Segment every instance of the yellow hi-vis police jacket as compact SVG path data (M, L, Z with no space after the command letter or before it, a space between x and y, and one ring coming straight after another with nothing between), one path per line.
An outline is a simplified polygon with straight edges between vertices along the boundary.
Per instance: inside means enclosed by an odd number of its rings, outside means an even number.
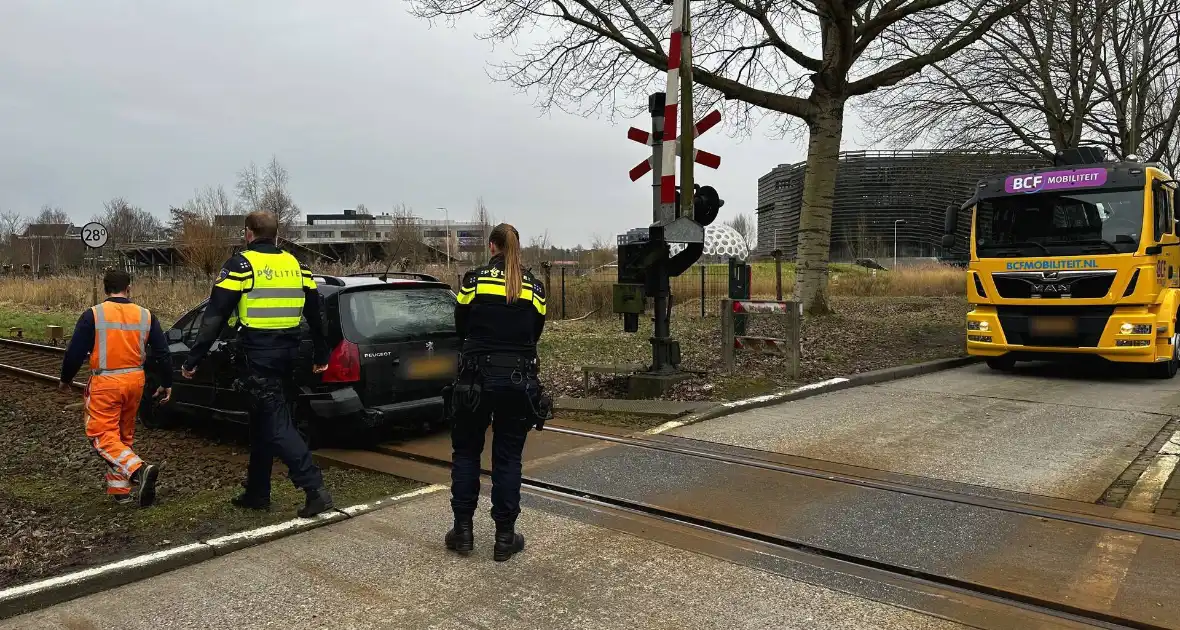
M463 342L463 354L468 355L482 353L507 353L535 357L537 343L543 330L546 313L545 286L528 270L523 270L521 291L517 299L510 304L506 299L503 256L495 256L486 265L466 272L458 292L455 315L456 329Z

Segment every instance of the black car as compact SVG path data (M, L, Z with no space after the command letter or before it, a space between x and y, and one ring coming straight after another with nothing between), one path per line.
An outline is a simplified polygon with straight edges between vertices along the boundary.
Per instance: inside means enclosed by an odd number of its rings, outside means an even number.
M352 442L372 434L374 429L431 430L443 422L442 388L453 379L460 345L454 326L455 295L449 286L426 274L397 273L341 276L315 275L323 303L324 328L331 351L327 370L318 376L311 372L312 346L305 319L302 325L305 335L293 384L297 391L293 397L296 425L312 444L341 440ZM227 327L192 380L184 379L179 372L196 337L206 301L182 316L166 333L172 357L173 381L172 402L162 405L144 399L139 417L146 427L167 427L180 412L207 419L247 422L247 395L233 386L239 372L235 363L235 331ZM144 392L153 392L157 384L149 382Z

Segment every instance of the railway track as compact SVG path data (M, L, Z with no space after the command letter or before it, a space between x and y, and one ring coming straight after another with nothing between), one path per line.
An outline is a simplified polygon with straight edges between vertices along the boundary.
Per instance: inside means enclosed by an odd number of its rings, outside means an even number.
M1089 602L1064 597L1056 598L1005 585L1004 581L975 580L954 573L883 558L833 545L820 545L804 536L793 536L789 529L761 527L763 522L717 508L711 512L679 494L694 495L693 489L670 488L640 497L592 482L571 483L568 476L553 475L548 464L539 471L527 465L522 487L529 493L583 508L614 513L616 517L640 523L634 530L642 535L661 528L680 527L696 536L713 536L740 547L757 543L765 552L793 562L851 572L885 584L940 593L943 598L970 602L977 608L999 607L1057 627L1154 628L1175 627L1088 606ZM788 478L848 487L867 492L882 493L902 502L935 501L992 515L998 514L1028 522L1075 527L1097 536L1135 536L1180 548L1180 530L1153 523L1150 515L1127 514L1129 521L1093 510L1059 508L862 477L727 452L708 443L667 436L645 437L609 434L577 428L547 425L545 431L595 442L598 449L617 447L636 449L634 457L679 457L689 468L707 462L723 467L725 478ZM404 445L383 445L365 454L370 465L356 466L435 483L446 481L450 460L446 448L424 449L411 442ZM990 627L1026 627L1004 625L1011 620ZM643 481L634 479L632 485L643 485Z
M59 380L58 374L66 350L60 347L4 338L0 338L0 372L30 379L55 383ZM89 366L83 365L73 386L83 388L89 373Z

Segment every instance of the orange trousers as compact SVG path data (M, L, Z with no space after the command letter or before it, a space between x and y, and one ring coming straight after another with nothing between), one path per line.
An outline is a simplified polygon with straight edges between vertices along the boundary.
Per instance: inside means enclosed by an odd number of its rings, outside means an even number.
M141 371L126 374L91 376L85 394L85 428L87 437L95 450L107 463L108 469L105 476L108 495L128 495L131 491L130 476L144 464L132 450L136 417L145 385L145 374Z

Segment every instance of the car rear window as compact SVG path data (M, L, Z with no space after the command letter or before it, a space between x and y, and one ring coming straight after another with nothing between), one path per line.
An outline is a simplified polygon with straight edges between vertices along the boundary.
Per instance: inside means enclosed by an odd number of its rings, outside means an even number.
M418 337L451 333L455 332L454 319L455 295L446 288L392 289L386 290L370 290L345 293L340 297L340 310L343 332L349 340L357 343L395 341Z

